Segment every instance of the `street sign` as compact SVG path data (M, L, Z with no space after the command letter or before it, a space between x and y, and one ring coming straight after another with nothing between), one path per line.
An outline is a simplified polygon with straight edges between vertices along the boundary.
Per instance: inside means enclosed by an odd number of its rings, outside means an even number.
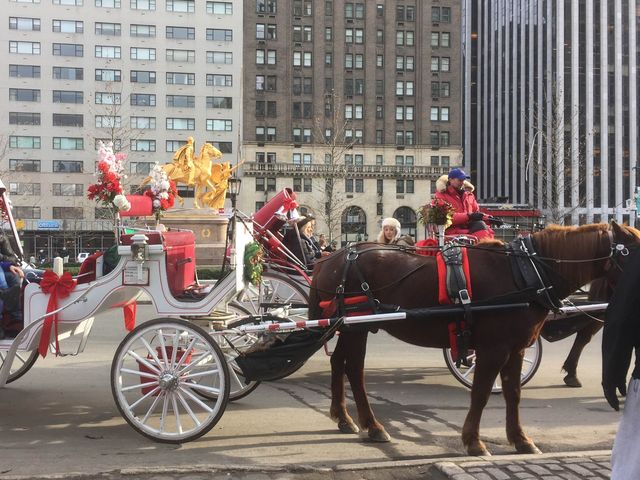
M59 221L55 220L38 220L37 225L37 229L40 230L60 230L61 228L61 224Z

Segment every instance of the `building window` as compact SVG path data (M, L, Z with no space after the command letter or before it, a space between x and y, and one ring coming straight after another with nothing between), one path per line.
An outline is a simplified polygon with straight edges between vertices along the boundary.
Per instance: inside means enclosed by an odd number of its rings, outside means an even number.
M195 130L195 118L174 118L168 117L170 118L166 118L166 130Z
M206 40L231 42L233 39L233 31L229 29L212 29L208 28L206 31Z
M9 112L9 125L41 125L41 120L40 113L20 112Z
M137 129L144 130L142 129L156 130L156 117L144 117L134 116L130 118L130 127L133 129Z
M171 39L178 39L195 40L195 28L189 27L167 26L165 31L166 33L166 38Z
M13 206L13 212L14 218L27 219L41 219L41 208L38 206Z
M142 71L132 70L130 73L130 79L131 83L156 84L156 71Z
M195 12L195 0L166 0L166 11L170 12L193 13Z
M195 96L191 95L166 95L166 106L172 108L195 108Z
M186 144L186 141L178 140L167 140L165 143L165 151L168 152L174 152L178 150Z
M13 136L13 135L9 137L9 147L17 149L41 149L41 137L37 136Z
M150 140L138 139L136 140L131 140L130 145L131 151L142 152L156 152L156 140Z
M9 41L9 52L19 54L40 55L41 49L40 42L13 41Z
M156 106L156 94L147 94L133 93L130 97L130 105L135 106Z
M52 32L69 33L83 33L83 21L65 20L52 20Z
M211 131L232 131L232 120L228 119L206 119L206 130Z
M154 164L153 162L130 162L130 173L133 175L149 175L151 171ZM166 150L172 152L176 150Z
M9 67L9 76L19 78L40 78L41 74L41 70L40 66L30 65L24 65L10 64Z
M52 165L53 167L53 172L81 173L83 172L83 162L81 161L56 160L55 160L54 160Z
M216 86L231 87L233 82L232 81L232 75L216 74L206 74L206 86Z
M110 137L112 138L95 138L94 141L94 148L95 150L99 150L100 146L100 142L101 142L106 145L107 144L111 143L113 144L113 148L115 152L118 152L122 150L122 141L120 138L116 138Z
M432 22L451 23L451 7L431 7L431 18Z
M232 2L207 1L206 6L206 12L210 14L225 15L233 15L233 6Z
M80 44L53 43L52 52L54 56L84 57L83 56L84 45Z
M166 49L165 57L166 61L170 62L191 63L195 63L195 50L171 49Z
M121 47L117 46L113 46L95 45L95 58L106 58L121 59Z
M121 23L112 23L96 22L95 25L95 35L117 36L121 36Z
M121 116L117 115L95 115L95 128L107 128L112 129L117 128L121 128L122 124Z
M233 52L215 51L206 51L206 59L207 63L216 64L233 64Z
M37 196L41 195L41 183L34 183L10 182L9 185L9 192L14 195Z
M135 37L151 38L156 36L156 27L153 25L148 25L132 24L130 27L130 36Z
M210 143L215 147L222 153L229 153L229 154L233 153L233 151L232 142L212 141L208 142Z
M83 114L58 114L54 113L52 116L52 122L53 126L83 127Z
M61 219L78 220L84 218L84 212L82 207L53 207L52 211L54 219Z
M56 5L79 6L83 6L83 0L53 0L53 4Z
M25 159L9 159L9 170L17 172L41 172L41 160Z
M96 7L107 8L121 8L121 0L95 0L95 5Z
M256 13L262 13L275 14L277 10L277 0L256 0Z
M192 73L170 72L166 72L166 84L185 85L195 85L195 75L196 74Z
M84 150L84 138L60 137L53 137L53 150Z
M54 196L84 196L84 184L66 183L54 183L52 186L52 192Z
M139 10L156 11L156 0L130 0L130 8L133 10ZM171 0L167 0L167 3Z
M12 101L35 102L40 102L41 94L39 89L31 89L9 88L9 100Z
M107 69L95 69L95 81L112 82L121 82L121 70Z
M145 60L156 61L156 48L150 48L130 47L130 59L135 60Z

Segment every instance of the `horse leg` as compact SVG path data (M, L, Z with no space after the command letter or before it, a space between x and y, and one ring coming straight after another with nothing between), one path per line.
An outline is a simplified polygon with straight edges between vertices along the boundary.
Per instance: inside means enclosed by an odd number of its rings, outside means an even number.
M597 320L593 320L593 322L588 324L576 333L576 337L568 356L565 361L561 369L567 373L563 380L566 385L570 387L581 387L582 385L577 376L577 367L579 359L584 348L591 340L594 335L601 329L603 324Z
M462 435L462 441L469 455L480 456L488 456L490 454L485 445L480 439L479 432L482 413L489 399L496 378L499 372L507 361L508 353L507 351L492 348L490 349L476 349L476 360L474 377L471 392L471 400L470 407L463 426Z
M345 370L351 386L351 388L357 408L360 427L368 430L368 436L370 440L377 442L386 442L390 441L390 437L381 424L376 420L367 397L364 380L364 368L368 331L361 332L350 332L350 339L349 348L345 356Z
M542 453L535 445L533 441L525 434L520 423L519 411L519 407L521 395L521 373L524 355L524 350L512 352L507 361L500 372L503 394L506 405L506 431L508 441L515 446L518 453L534 454L538 454Z
M345 353L349 347L345 347L348 334L340 332L335 349L331 356L331 398L330 417L337 421L339 430L343 433L358 433L359 429L353 420L349 415L346 407L345 390Z

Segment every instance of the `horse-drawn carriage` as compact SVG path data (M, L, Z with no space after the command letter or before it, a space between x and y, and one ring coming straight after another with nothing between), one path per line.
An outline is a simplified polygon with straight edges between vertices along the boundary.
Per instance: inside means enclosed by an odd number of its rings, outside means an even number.
M195 277L195 238L192 232L140 230L127 234L119 223L116 227L118 263L106 274L97 258L94 271L77 279L47 273L40 283L32 282L23 289L24 325L12 339L0 340L0 386L15 380L28 371L39 354L59 351L59 341L76 336L76 353L83 351L96 314L122 309L129 332L117 348L111 367L111 386L116 405L127 422L138 432L157 441L175 443L190 441L208 432L222 416L229 400L250 393L260 380L281 378L297 370L338 328L342 330L332 361L335 389L346 371L359 400L367 400L357 370L348 356L362 351L362 335L370 328L382 328L406 340L408 334L394 330L396 324L424 330L426 325L445 325L426 345L441 348L448 347L447 323L464 313L460 305L439 307L423 292L410 297L397 296L397 286L433 270L432 261L399 249L364 243L350 247L318 262L312 281L283 245L278 230L286 220L286 210L292 207L290 191L286 190L251 219L233 215L235 268L227 273L215 284L186 297L182 294L191 287ZM497 341L519 353L536 337L547 313L543 307L530 307L528 298L497 303L482 287L475 292L481 303L467 306L479 319L471 346L479 356L473 394L491 384L499 370L486 372L487 344L484 323L493 325L488 316L524 315L523 333L510 324L508 338L501 332ZM581 263L569 263L573 267L562 272L570 285L592 279L590 275L623 250L614 247L638 241L636 237L616 226L613 232L602 229L580 230L574 235L599 238L570 253L573 261L590 262L588 271L575 271ZM244 275L245 247L255 239L264 246L269 257L259 285L250 285ZM148 296L159 318L135 325L135 302L143 293ZM355 431L339 389L334 391L333 413L344 431ZM374 440L385 440L384 430L364 406L359 418ZM121 215L138 216L151 215L152 208L148 197L131 198L132 209ZM349 306L348 294L355 292L368 298L371 291L377 292L382 308L363 300L360 306ZM510 438L524 452L530 443L509 420ZM465 426L465 444L472 453L480 449L472 427ZM360 268L367 281L363 283L356 270L344 268L348 264L355 264L358 258L365 259ZM550 242L539 251L541 258L559 253ZM479 260L498 253L481 248L470 253ZM378 279L374 270L384 263L388 279ZM392 278L401 258L406 271L398 278ZM517 358L509 363L510 372L520 372ZM509 399L520 384L508 381ZM355 338L358 345L349 353L344 350ZM9 211L8 221L17 240L17 233ZM479 406L471 404L475 416Z

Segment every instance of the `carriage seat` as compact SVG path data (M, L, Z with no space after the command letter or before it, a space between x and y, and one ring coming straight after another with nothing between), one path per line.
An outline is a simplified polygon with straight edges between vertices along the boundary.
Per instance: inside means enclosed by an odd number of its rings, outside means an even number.
M163 245L163 250L166 255L166 272L170 290L173 296L177 297L183 294L195 281L196 264L195 251L195 234L191 231L169 231L161 232L153 231L143 232L148 238L148 245ZM121 235L120 241L122 245L131 245L133 234Z

